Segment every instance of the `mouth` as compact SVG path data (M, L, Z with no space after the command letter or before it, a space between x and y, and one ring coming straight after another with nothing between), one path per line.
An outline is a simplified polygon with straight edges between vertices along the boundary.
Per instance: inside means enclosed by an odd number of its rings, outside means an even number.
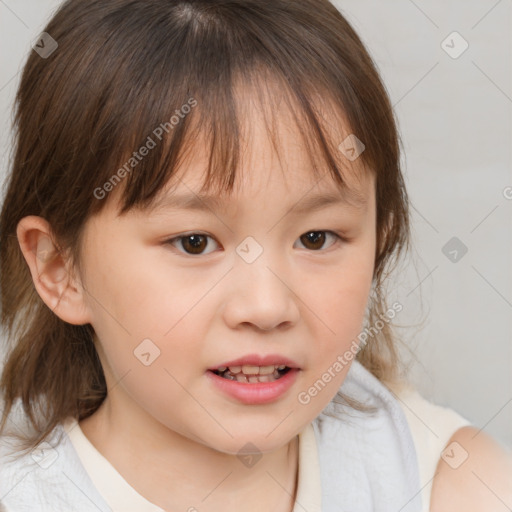
M245 383L268 383L278 380L288 373L292 368L285 365L270 365L264 366L241 365L237 366L223 366L209 371L225 379Z
M284 397L298 380L301 370L300 366L293 360L279 354L269 354L265 355L249 354L234 360L225 361L221 364L208 369L206 373L215 389L220 391L224 395L237 402L246 405L260 405L272 403Z

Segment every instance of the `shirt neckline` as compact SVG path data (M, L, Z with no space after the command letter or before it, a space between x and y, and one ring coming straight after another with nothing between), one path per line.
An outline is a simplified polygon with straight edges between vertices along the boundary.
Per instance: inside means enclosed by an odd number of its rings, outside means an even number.
M63 422L63 426L81 462L96 488L113 512L166 512L165 510L152 503L140 494L129 484L109 461L100 453L83 432L76 418L70 417ZM313 424L309 423L299 434L298 477L296 499L292 512L302 512L306 510L310 512L321 512L321 487L318 451Z

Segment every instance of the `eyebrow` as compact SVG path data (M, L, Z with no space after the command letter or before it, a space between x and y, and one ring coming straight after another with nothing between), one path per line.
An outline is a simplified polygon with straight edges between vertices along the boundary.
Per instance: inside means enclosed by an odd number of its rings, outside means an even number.
M303 214L308 213L332 206L340 205L345 206L358 212L366 211L368 203L367 198L361 194L351 189L345 189L337 194L333 193L322 193L310 194L300 199L294 204L289 207L287 211L296 214ZM221 210L225 205L226 200L213 195L203 195L191 193L189 194L175 194L165 196L153 203L149 208L149 212L158 212L169 209L180 209L200 211Z

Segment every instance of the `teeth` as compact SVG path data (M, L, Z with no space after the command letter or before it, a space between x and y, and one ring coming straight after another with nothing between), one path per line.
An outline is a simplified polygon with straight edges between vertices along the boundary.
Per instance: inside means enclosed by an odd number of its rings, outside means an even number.
M287 365L274 365L264 366L245 365L241 366L235 366L229 367L223 366L218 368L217 371L219 375L226 379L246 383L272 382L282 377L282 371L286 369Z
M219 374L224 378L243 383L247 383L272 382L282 377L282 375L277 369L284 369L287 367L282 365L277 367L273 366L261 367L264 372L254 373L239 372L235 374L232 372L232 368L227 369L221 372L219 367ZM260 367L249 367L250 371L253 372L255 368L260 370Z
M242 372L247 375L256 375L260 373L260 367L256 366L253 366L245 365L243 366L242 367Z
M228 378L231 380L235 380L242 383L263 383L272 382L281 378L281 375L276 371L271 375L251 375L247 376L241 372L235 376L231 376L229 372L224 373L223 376L224 378Z
M265 366L259 368L259 375L263 376L264 375L269 375L275 372L275 366Z
M277 366L276 365L266 366L258 367L260 366L247 365L242 366L234 366L228 368L231 373L235 375L241 373L248 376L267 375L271 375L277 370L283 370L287 367L285 365L281 365ZM226 367L222 367L217 370L221 373L226 370Z

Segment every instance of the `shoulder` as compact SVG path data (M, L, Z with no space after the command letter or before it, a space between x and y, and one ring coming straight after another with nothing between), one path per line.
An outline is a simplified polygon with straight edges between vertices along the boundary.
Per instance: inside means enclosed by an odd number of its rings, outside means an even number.
M512 509L512 453L501 446L491 437L484 432L470 426L466 426L457 430L451 437L438 463L434 477L432 487L430 512L443 512L447 510L471 512L506 512Z
M470 422L453 410L440 406L425 399L414 388L407 386L395 386L391 388L402 404L407 417L417 452L422 488L422 498L429 512L463 511L468 512L512 512L512 453L508 452L486 433L471 426Z

